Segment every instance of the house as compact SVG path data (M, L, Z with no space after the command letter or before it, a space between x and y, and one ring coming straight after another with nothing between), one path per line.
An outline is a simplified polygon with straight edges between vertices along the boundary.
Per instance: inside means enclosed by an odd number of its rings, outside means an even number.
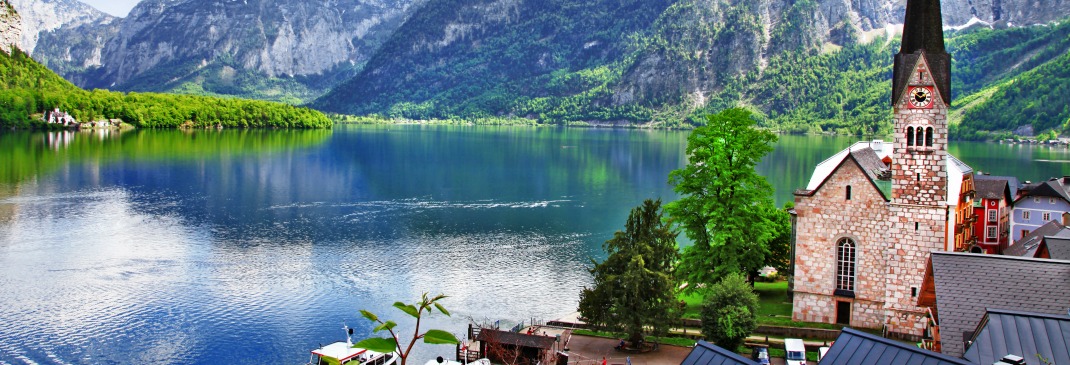
M45 116L45 122L51 124L58 124L64 126L76 126L80 123L72 116L62 111L58 108L56 108L52 111L46 111Z
M926 347L951 356L963 356L968 344L984 315L989 309L1007 309L1055 315L1065 315L1070 307L1070 261L968 253L942 252L934 251L931 255L917 305L929 308L932 317L924 341ZM979 273L986 274L979 278Z
M685 359L681 363L681 365L757 365L757 362L746 358L732 351L727 350L707 342L700 340Z
M1013 245L1007 248L1004 253L1005 255L1023 257L1046 258L1050 258L1049 253L1045 245L1045 241L1052 239L1065 238L1070 238L1070 229L1056 221L1051 221L1046 224L1034 230Z
M975 185L974 216L978 218L974 222L974 229L977 239L975 245L970 248L970 252L994 254L1000 253L1010 245L1010 216L1013 206L1014 196L1011 188L1012 182L1018 180L1008 177L992 176L977 174L975 178Z
M1061 177L1034 184L1028 184L1022 188L1022 192L1013 204L1013 212L1011 220L1011 238L1015 243L1032 231L1053 220L1061 220L1064 213L1070 213L1070 177Z
M841 324L885 330L893 336L906 339L920 339L926 327L926 309L917 305L917 295L922 283L929 254L933 251L965 251L974 245L974 181L972 168L949 154L947 114L951 99L950 57L944 49L942 21L939 1L908 0L901 49L895 57L892 90L895 141L859 142L819 164L806 187L795 192L794 269L792 274L793 320Z
M844 328L818 365L962 365L977 365L963 359L949 356L916 347L918 346L884 338L850 328Z
M993 364L1009 355L1020 357L1029 365L1070 364L1070 315L1064 313L1056 315L996 309L989 309L967 342L968 349L962 357L976 364Z
M529 365L553 363L554 351L554 346L557 341L556 337L505 331L483 327L475 337L479 344L480 357L485 357L496 363L525 364Z

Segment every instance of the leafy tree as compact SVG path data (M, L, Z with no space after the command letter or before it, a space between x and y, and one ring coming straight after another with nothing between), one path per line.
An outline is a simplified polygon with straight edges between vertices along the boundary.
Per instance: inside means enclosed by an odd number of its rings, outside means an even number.
M754 292L744 276L740 274L731 274L726 276L718 283L709 288L701 313L702 325L702 332L706 339L721 347L728 349L737 349L745 339L757 326L756 316L758 305L758 296Z
M677 235L663 219L660 200L654 201L648 199L640 206L633 209L628 217L624 231L617 231L612 239L605 242L604 248L609 254L608 258L600 264L596 263L590 271L594 276L594 289L584 288L580 294L579 311L590 323L605 326L624 335L633 343L643 340L644 328L651 328L657 336L666 333L671 322L671 312L675 305L675 284L673 276L673 265L678 255L675 240Z
M678 270L682 278L691 284L689 291L700 285L711 285L729 273L742 273L753 275L762 267L769 263L770 243L778 234L777 210L774 205L772 185L754 169L756 164L774 148L770 145L778 139L772 132L755 128L755 121L747 109L733 108L708 117L708 125L694 130L688 138L687 154L689 158L688 166L671 172L669 181L683 198L667 205L666 210L675 222L683 229L694 244L684 249Z
M412 350L417 340L423 339L424 343L431 344L459 344L458 338L448 332L435 329L430 329L420 334L420 325L422 317L425 313L429 315L436 309L447 317L451 315L438 301L447 297L442 294L429 298L427 293L424 293L420 301L413 304L408 304L396 301L393 306L412 317L416 319L412 337L405 350L401 350L401 345L395 332L396 322L388 320L384 322L376 315L366 310L360 310L361 314L369 320L378 324L374 329L374 332L386 331L390 334L390 338L369 338L361 341L353 346L383 353L397 352L401 360L401 365L405 365L408 357Z

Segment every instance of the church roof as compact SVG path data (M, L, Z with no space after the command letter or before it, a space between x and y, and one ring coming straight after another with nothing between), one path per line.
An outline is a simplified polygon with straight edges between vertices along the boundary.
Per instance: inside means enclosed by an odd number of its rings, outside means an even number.
M919 300L919 306L935 306L940 329L943 354L960 357L965 351L963 340L969 339L988 308L999 309L1011 309L1050 314L1065 314L1070 306L1070 261L1016 257L1012 256L932 251L920 298L935 298L934 302ZM994 273L979 278L982 273Z
M942 17L940 4L940 0L907 0L901 48L899 53L895 57L892 100L893 107L906 90L909 81L914 72L913 68L923 55L928 65L934 82L943 101L950 105L952 99L951 88L951 59L944 46Z
M1056 315L993 309L989 309L971 340L970 346L963 357L976 364L994 364L1007 355L1015 355L1024 358L1029 365L1043 365L1038 355L1054 364L1070 364L1070 317L1065 313Z
M882 161L886 158L892 158L894 147L893 143L876 140L874 141L860 141L828 158L816 166L804 192L811 193L817 190L825 181L844 161L849 155L855 159L887 201L891 199L891 187L890 170ZM951 205L957 205L959 197L963 176L973 172L973 168L947 153L946 166L948 173L947 195L946 204Z

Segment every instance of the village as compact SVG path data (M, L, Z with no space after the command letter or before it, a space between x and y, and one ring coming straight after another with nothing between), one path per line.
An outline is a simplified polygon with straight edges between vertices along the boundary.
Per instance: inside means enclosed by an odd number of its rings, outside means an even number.
M595 330L580 317L518 326L506 332L498 328L469 329L469 341L457 346L456 361L466 363L482 358L505 364L749 365L770 363L770 352L777 351L771 363L900 365L904 364L1041 365L1070 364L1070 176L1054 176L1038 183L984 173L981 166L969 166L948 152L948 112L951 101L951 59L944 47L939 1L910 0L907 4L902 46L895 58L892 99L895 125L894 141L873 140L858 142L817 165L808 184L794 192L790 271L786 273L792 321L842 326L840 330L799 327L780 327L775 335L753 334L745 340L745 348L724 348L700 339L691 348L577 335L582 331ZM669 331L681 336L680 327Z

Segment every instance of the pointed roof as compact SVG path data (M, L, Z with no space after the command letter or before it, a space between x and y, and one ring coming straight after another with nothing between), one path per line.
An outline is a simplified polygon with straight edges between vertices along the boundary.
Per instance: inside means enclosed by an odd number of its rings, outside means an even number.
M943 101L949 105L952 99L951 88L951 79L950 56L946 51L944 45L941 9L939 0L908 0L906 8L901 48L899 53L895 57L892 100L893 107L904 93L914 72L914 68L919 60L924 55L935 84Z

